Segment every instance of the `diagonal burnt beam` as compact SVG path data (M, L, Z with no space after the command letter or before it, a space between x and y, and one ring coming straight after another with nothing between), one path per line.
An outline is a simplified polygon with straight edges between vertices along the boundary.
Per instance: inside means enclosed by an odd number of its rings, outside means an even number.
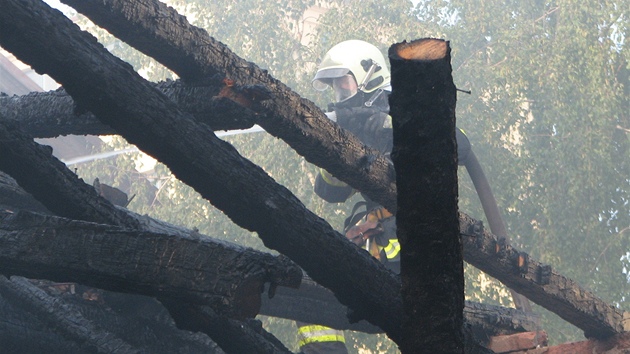
M262 103L265 108L257 123L269 133L283 140L308 161L329 171L338 178L351 184L391 211L396 212L395 182L393 165L377 151L366 146L354 136L326 118L322 111L312 102L302 98L288 87L254 64L239 57L223 44L208 35L206 31L192 25L172 8L156 0L127 1L123 0L63 0L68 4L114 35L147 55L152 57L176 73L186 82L203 85L207 82L212 85L226 77L232 79L239 85L264 85L273 95L272 99ZM344 150L333 142L345 141Z
M253 64L237 57L221 43L209 37L205 31L191 25L171 8L157 1L145 0L132 2L123 0L62 0L116 36L175 71L183 78L227 76L242 84L266 84L272 91L281 93L274 98L274 104L270 109L278 113L261 116L259 124L272 134L284 140L309 161L327 170L356 188L363 191L376 201L395 211L395 188L394 173L378 164L370 166L369 171L363 172L362 158L376 152L366 151L361 143L330 130L330 125L313 105L290 91L283 85ZM592 331L592 327L585 328L577 319L585 314L582 309L576 306L575 294L569 292L552 294L534 286L540 295L533 301L553 312L561 311L553 305L557 301L572 305L564 309L570 312L560 316L588 333L598 333L603 336L619 330L619 314L608 316L609 321L599 322L597 311L591 313L591 321L599 330ZM491 268L500 265L495 262L492 267L487 264L470 260L471 254L466 250L465 260L488 274L496 273ZM339 148L326 139L337 139L349 142L342 153L336 152ZM607 310L611 306L593 296L597 303L596 308ZM498 279L507 285L515 275L507 275ZM301 134L299 142L293 138L295 130ZM465 218L460 220L460 224L471 218L462 213ZM287 111L287 107L292 107L293 111Z
M72 283L56 283L44 280L30 280L14 275L10 280L0 275L0 341L3 345L2 351L9 353L40 353L44 352L67 353L90 353L94 352L109 353L135 353L139 352L162 353L178 353L185 347L190 352L196 352L223 354L222 350L206 336L186 331L178 330L162 305L154 299L145 296L115 293L87 287Z
M598 298L592 293L580 287L576 282L553 271L550 266L541 263L531 258L525 253L519 251L510 245L503 239L499 239L484 229L481 223L460 212L460 227L461 237L467 262L485 272L539 305L556 314L568 322L583 330L586 337L605 338L624 331L623 319L624 315L622 311Z
M0 169L13 177L19 184L52 212L69 218L100 223L106 223L137 230L139 226L137 221L127 217L127 215L105 199L99 197L93 187L84 183L60 161L53 157L51 148L37 144L29 137L25 135L13 124L0 125Z
M332 292L318 284L308 277L303 278L298 289L293 289L289 283L287 273L287 285L278 287L275 291L275 295L271 298L265 295L261 296L262 303L259 314L311 323L317 323L338 329L358 331L368 333L383 333L381 329L365 321L350 323L347 317L348 307L340 304ZM466 323L472 327L478 329L479 333L486 333L493 335L532 331L537 328L537 318L514 309L471 302L467 302L464 311ZM139 218L143 228L155 233L172 235L172 237L187 239L194 235L194 238L201 237L210 241L210 236L196 235L194 231L183 228L144 216L140 216L130 213L130 217ZM13 182L7 181L8 189L0 183L0 196L14 189L22 189ZM20 209L28 210L32 206L38 205L31 196L31 202L19 202ZM276 279L278 283L284 277L277 273L268 279ZM4 204L11 211L15 204ZM91 242L89 245L98 249L98 245ZM25 191L21 190L20 195L28 195ZM272 267L280 270L280 265ZM0 182L3 175L0 171ZM318 311L311 310L317 307ZM241 247L235 246L236 250ZM120 294L121 300L124 295Z
M81 107L77 107L72 97L61 88L55 91L43 92L34 92L20 96L0 96L0 119L13 121L24 131L36 138L56 137L62 135L101 135L116 134L115 130L99 121L91 112L82 112ZM213 130L223 130L244 129L252 127L256 119L256 113L242 106L227 98L216 96L216 93L224 84L200 86L191 86L183 84L180 80L175 81L167 80L153 85L171 99L178 104L180 108L194 116L197 121L206 124Z
M333 293L305 276L299 288L295 289L286 287L278 287L274 297L270 299L263 295L260 314L277 317L296 320L307 323L316 323L339 329L357 331L367 333L383 333L382 329L365 321L351 323L345 315L349 309L338 301ZM463 310L466 325L471 327L475 333L485 333L489 335L510 334L521 332L535 331L539 326L538 316L515 309L467 301Z
M6 152L0 160L0 168L8 170L28 170L33 174L19 174L19 181L31 188L43 179L47 180L47 190L34 190L51 208L65 212L73 210L72 215L82 219L96 219L103 223L124 226L139 225L139 230L75 221L48 222L58 217L34 217L26 213L19 214L17 223L10 212L2 223L2 228L11 228L1 241L3 245L0 266L1 272L62 281L74 281L116 291L132 292L156 296L172 305L182 301L187 303L168 307L174 317L181 316L181 306L200 309L196 313L213 313L212 318L230 322L232 330L228 333L212 325L199 329L214 338L239 342L241 346L278 346L264 330L248 331L247 326L239 326L237 320L226 320L225 316L240 318L253 317L258 313L263 285L298 287L301 280L302 270L283 256L273 256L244 247L214 240L206 236L146 217L140 217L121 208L113 209L119 212L111 216L111 204L93 193L93 188L88 186L84 198L94 200L96 212L83 209L81 204L71 207L70 203L83 201L73 196L76 190L85 189L85 184L68 172L57 159L49 155L48 151L27 138L18 129L10 131L0 124L0 151ZM52 199L40 194L47 192L66 201L65 207L59 210ZM23 158L32 155L39 157L31 159ZM24 223L24 228L14 225Z
M99 352L114 352L118 350L122 352L135 352L135 348L123 339L101 328L90 321L70 305L53 298L24 278L14 277L10 280L0 275L0 291L5 298L20 305L28 307L30 311L34 312L39 320L45 321L60 329L73 343L81 343L79 348L74 349L87 351L92 350ZM3 344L3 350L7 350L6 344ZM61 347L63 343L54 343Z
M62 84L80 106L91 111L105 123L111 126L129 141L167 165L179 179L195 188L200 194L226 213L237 225L257 232L267 246L277 250L295 260L319 283L333 290L341 302L363 315L371 322L380 326L394 340L399 339L399 317L390 316L392 310L400 312L399 280L366 252L357 252L356 246L349 242L326 222L305 208L303 204L285 188L279 185L260 168L240 156L232 146L220 140L205 126L194 121L191 116L182 112L175 104L138 75L131 66L114 57L98 43L94 37L82 31L65 17L38 1L0 0L0 45L40 72L45 72ZM337 277L329 276L334 271ZM374 289L383 290L375 294Z
M540 304L554 312L559 311L551 304L545 306L544 303L548 302L545 296L551 296L553 297L558 296L563 299L568 299L567 302L569 303L573 302L570 299L574 297L572 293L565 293L563 294L550 294L543 296L539 303ZM617 321L618 316L616 315L611 317L611 320L609 324L603 326L601 332L604 333L608 333L611 328L618 328ZM489 273L493 273L491 271L486 269L486 267L491 267L484 263L474 262L470 262L473 264L483 270ZM581 313L581 310L574 308L570 308L568 312L574 312ZM604 305L604 307L598 306L598 307L605 308L609 306L600 300L598 301ZM356 186L360 184L353 182L355 181L350 181L351 184ZM179 35L186 36L187 33L178 32ZM568 320L573 324L580 327L580 323L575 323ZM466 254L466 260L469 261L470 255ZM488 262L491 262L492 257L488 256ZM566 315L562 318L574 318L571 316L566 316ZM161 19L168 21L168 17L164 17ZM515 275L505 275L509 278ZM95 5L92 1L90 6ZM305 136L310 136L312 135L305 134ZM309 127L305 127L307 128L306 133ZM117 16L114 13L113 16ZM105 10L104 14L107 13ZM349 148L353 148L352 146Z

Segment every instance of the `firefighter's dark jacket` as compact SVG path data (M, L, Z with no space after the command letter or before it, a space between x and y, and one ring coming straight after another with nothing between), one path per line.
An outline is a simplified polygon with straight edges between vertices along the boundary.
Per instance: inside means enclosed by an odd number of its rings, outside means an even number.
M376 149L389 158L393 144L393 136L391 126L391 119L387 114L389 107L386 103L379 105L375 105L371 108L361 107L336 109L338 123L345 129L349 130L359 138L362 142L371 147ZM353 188L345 183L340 181L321 168L316 178L314 190L317 195L328 202L333 203L340 203L344 202L356 192ZM465 165L471 150L471 145L468 138L461 129L457 128L456 133L458 164L461 166ZM384 121L383 125L377 128L366 128L366 123L376 121Z

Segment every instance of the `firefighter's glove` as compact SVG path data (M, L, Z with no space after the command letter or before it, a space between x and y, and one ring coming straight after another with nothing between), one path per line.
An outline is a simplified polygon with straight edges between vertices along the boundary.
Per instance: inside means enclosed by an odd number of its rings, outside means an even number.
M365 122L363 130L366 137L373 138L377 138L382 131L386 120L387 120L388 115L382 112L379 112L370 116L369 116Z

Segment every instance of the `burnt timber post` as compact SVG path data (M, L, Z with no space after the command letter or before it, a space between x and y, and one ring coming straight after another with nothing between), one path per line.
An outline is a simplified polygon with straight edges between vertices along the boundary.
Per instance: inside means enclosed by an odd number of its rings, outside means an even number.
M404 340L399 343L402 353L423 352L430 349L432 353L464 353L463 321L464 291L463 259L458 222L457 158L456 154L455 119L456 89L451 75L450 50L448 42L436 39L422 39L394 44L389 51L392 74L391 115L393 119L394 143L392 157L395 166L398 197L397 231L401 246L401 271L403 306L402 331Z

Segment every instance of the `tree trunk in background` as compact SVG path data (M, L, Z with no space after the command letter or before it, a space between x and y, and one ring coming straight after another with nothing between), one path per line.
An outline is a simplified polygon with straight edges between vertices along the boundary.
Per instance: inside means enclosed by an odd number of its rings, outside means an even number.
M456 91L451 74L449 42L435 39L422 39L406 43L393 44L389 51L392 74L392 92L390 99L394 136L392 156L396 170L398 194L397 232L401 245L401 271L403 306L402 334L404 339L400 344L402 353L417 353L424 352L452 354L464 352L463 320L464 292L463 258L458 226L457 153L455 137L455 113Z

